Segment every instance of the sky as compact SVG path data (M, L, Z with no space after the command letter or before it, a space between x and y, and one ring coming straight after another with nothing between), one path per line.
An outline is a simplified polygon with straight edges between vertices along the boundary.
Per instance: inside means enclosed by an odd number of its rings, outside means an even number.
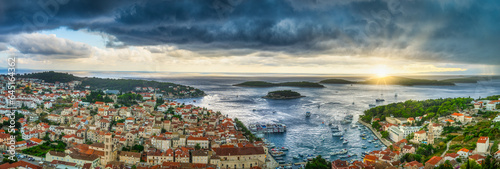
M463 75L498 75L500 71L500 1L496 0L281 0L156 0L142 1L120 0L42 0L38 1L18 0L14 1L0 1L0 67L7 67L7 58L16 57L18 69L59 70L128 71L179 72L281 73L322 74L438 74Z

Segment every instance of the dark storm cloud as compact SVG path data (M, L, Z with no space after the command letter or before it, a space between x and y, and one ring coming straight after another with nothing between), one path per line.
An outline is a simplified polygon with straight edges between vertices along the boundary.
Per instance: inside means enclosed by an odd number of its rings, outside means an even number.
M252 0L171 0L133 1L113 0L109 1L91 0L41 0L41 2L56 2L59 8L44 8L30 0L0 1L0 34L15 34L23 31L52 29L64 26L74 30L83 29L110 34L107 47L123 47L127 45L155 45L170 44L182 49L186 49L215 56L219 53L241 55L258 51L282 52L299 56L320 54L369 56L376 51L391 49L405 53L392 53L378 57L400 57L421 60L496 64L500 64L500 47L500 27L497 23L500 19L500 1L488 0L479 2L470 0L453 1L411 0L406 1L392 0ZM45 18L39 13L46 13L48 22L42 22ZM157 49L149 50L154 53L162 52Z

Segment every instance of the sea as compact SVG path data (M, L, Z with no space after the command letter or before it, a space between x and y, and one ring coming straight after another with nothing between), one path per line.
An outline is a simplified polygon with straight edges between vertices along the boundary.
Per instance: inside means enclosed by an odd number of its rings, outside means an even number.
M380 150L384 145L377 140L374 144L367 141L376 138L368 129L362 130L338 123L347 115L354 115L353 123L364 129L363 125L356 123L359 115L369 108L369 104L382 105L409 100L420 100L441 98L466 97L477 98L500 94L500 80L486 79L477 83L458 83L454 86L420 86L341 84L324 84L325 88L273 87L268 88L248 87L238 87L232 85L247 81L287 82L294 81L305 81L316 82L333 77L326 75L310 75L254 74L250 75L246 74L241 75L233 74L214 75L208 74L188 74L137 72L95 72L77 71L72 73L78 76L90 76L110 78L126 78L155 80L175 83L192 86L205 91L207 95L199 98L183 99L177 99L178 102L204 107L220 112L232 118L237 118L247 125L254 123L281 123L286 125L288 130L284 133L268 134L263 135L264 138L273 143L278 147L285 147L289 149L284 159L287 163L296 162L302 162L303 158L295 159L291 158L300 154L313 156L320 155L333 161L341 156L330 156L331 152L347 149L351 155L357 155L342 160L360 160L362 157L361 152ZM289 100L271 100L261 98L271 91L277 90L293 90L307 97ZM338 137L332 137L328 123L333 120L334 125L340 125L340 129L346 133L342 140ZM339 78L349 80L360 80L367 77L344 76ZM375 98L384 98L385 102L376 102ZM366 140L359 136L363 133L367 133ZM306 112L311 112L312 116L308 118L305 116ZM343 140L347 140L348 144L343 144ZM431 77L437 79L446 77Z

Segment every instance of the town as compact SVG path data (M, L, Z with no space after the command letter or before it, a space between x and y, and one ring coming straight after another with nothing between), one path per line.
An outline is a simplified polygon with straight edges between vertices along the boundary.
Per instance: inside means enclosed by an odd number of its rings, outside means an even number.
M133 91L99 90L91 90L93 86L84 86L85 91L77 89L83 82L77 81L48 83L43 80L31 78L19 78L17 84L13 109L7 107L11 94L4 90L0 97L2 104L0 109L2 129L0 129L0 150L6 152L12 145L10 139L15 137L16 160L9 160L5 154L0 168L13 168L18 167L35 168L215 168L318 168L320 162L333 169L354 168L430 168L468 166L495 166L495 159L500 158L499 143L500 116L498 114L499 99L466 99L470 108L441 116L426 114L409 118L389 116L360 116L360 123L371 129L387 148L369 152L359 161L345 161L337 159L330 162L322 160L321 156L311 159L307 163L285 164L276 162L269 142L256 137L237 119L232 119L221 113L205 108L188 105L164 98L158 88L150 87L135 87ZM15 112L15 124L16 128L15 132L7 132L10 112ZM6 83L7 79L3 76L2 83Z

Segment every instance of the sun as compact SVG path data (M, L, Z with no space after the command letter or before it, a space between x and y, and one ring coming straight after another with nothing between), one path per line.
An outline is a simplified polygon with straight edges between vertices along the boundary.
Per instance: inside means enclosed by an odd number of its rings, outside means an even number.
M375 72L376 76L383 78L383 77L387 77L388 75L388 70L386 66L379 66L379 67L375 69L374 74Z

